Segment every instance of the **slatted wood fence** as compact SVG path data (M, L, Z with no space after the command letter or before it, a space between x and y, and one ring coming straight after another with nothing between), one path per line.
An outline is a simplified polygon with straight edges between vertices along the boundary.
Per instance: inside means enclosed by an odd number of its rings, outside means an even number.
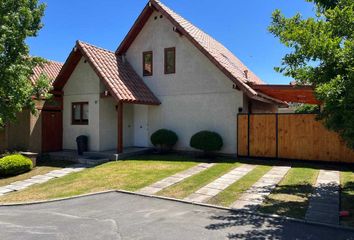
M289 159L312 160L354 163L354 151L348 148L344 142L337 133L327 130L320 121L316 121L316 114L239 114L237 120L238 156L259 157Z

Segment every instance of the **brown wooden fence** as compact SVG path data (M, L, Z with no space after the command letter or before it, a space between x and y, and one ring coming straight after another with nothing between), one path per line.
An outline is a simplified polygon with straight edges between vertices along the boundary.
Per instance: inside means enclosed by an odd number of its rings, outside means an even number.
M239 156L276 158L289 159L314 160L338 162L343 162L354 163L354 151L346 147L345 142L339 137L337 133L327 130L320 121L317 121L314 114L239 114L237 119L238 129L238 145L237 147Z

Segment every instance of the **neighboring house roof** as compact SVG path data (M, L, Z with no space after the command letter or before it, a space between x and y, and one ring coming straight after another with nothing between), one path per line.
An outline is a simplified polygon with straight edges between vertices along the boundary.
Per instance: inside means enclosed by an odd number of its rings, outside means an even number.
M31 80L32 84L35 84L38 79L42 73L43 74L46 75L50 80L54 81L58 75L63 65L62 63L57 62L49 60L46 60L47 62L37 65L33 70L33 74L30 78L30 82Z
M87 60L93 69L115 99L122 102L131 103L157 105L161 103L157 98L145 84L139 76L133 69L129 63L120 56L116 56L115 53L80 41L77 41L76 45L65 63L54 84L54 88L61 91L62 89L77 65L82 56Z
M186 37L213 63L227 76L242 90L250 97L259 100L264 100L266 99L271 102L275 102L279 104L284 104L284 102L272 98L258 92L252 88L251 84L263 84L265 83L249 69L230 51L219 42L167 7L158 0L150 0L149 2L142 12L125 38L116 51L116 54L123 55L128 49L154 11L154 9L158 11L168 19L169 19L176 29L176 31Z

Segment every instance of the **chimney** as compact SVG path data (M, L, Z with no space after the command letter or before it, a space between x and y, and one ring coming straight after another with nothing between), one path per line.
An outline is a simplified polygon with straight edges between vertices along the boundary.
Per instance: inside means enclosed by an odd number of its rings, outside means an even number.
M244 74L246 79L248 79L248 70L244 70Z

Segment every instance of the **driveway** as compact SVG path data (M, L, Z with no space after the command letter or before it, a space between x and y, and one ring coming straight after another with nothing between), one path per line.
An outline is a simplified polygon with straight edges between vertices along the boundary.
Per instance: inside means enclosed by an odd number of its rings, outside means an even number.
M276 239L354 239L354 232L327 227L271 218L266 218L255 215L216 209L166 200L114 192L57 202L19 206L0 206L0 226L1 240L14 239L19 239L23 240L32 239L38 240L43 239L47 240L52 239L121 239L189 239Z

